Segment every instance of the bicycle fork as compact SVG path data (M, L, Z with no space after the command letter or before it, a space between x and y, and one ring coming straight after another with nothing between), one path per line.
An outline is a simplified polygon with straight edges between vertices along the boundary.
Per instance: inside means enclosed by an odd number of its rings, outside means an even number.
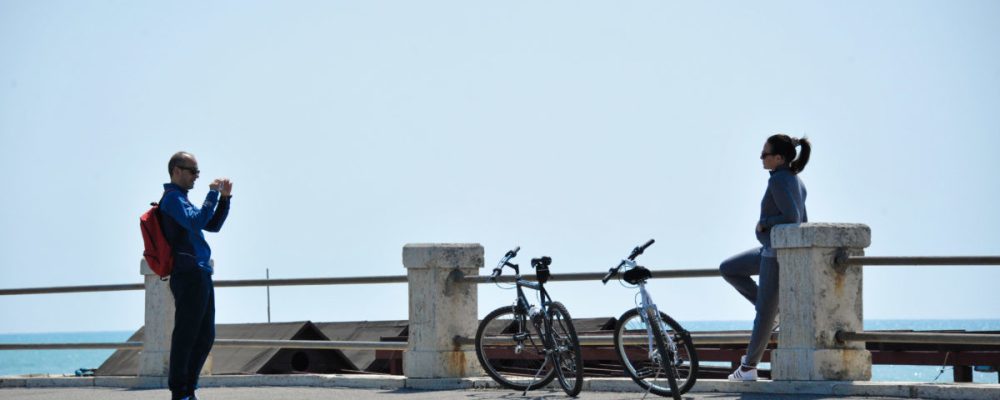
M651 360L658 362L665 368L670 362L668 355L661 355L655 345L654 334L651 325L658 324L661 333L669 352L675 355L677 354L677 345L672 335L667 334L668 330L666 324L661 318L657 307L646 290L644 284L640 284L641 301L639 314L641 319L646 324L648 353ZM680 366L683 362L679 357L674 357L673 363L675 368Z

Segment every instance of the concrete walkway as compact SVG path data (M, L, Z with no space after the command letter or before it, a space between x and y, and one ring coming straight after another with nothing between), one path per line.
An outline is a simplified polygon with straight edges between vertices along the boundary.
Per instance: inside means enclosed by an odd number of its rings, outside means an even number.
M293 400L332 399L466 400L511 399L569 399L563 392L546 390L529 392L527 398L518 393L507 390L485 389L447 390L440 391L405 389L358 389L336 388L294 387L258 387L256 388L207 388L198 391L199 398L203 400ZM162 400L169 399L169 392L163 389L75 388L14 388L0 390L0 399L61 400L67 399L80 400ZM711 393L694 393L685 395L684 399L741 400L763 400L767 399L786 400L853 399L886 399L875 397L839 397L812 395L739 394ZM641 399L643 393L599 392L582 392L578 398L600 400ZM655 395L650 395L647 399L663 399Z
M417 379L386 375L303 375L286 375L204 376L201 381L204 400L219 399L258 399L362 398L467 399L522 398L520 394L501 387L487 377L444 379ZM959 400L1000 399L1000 384L937 384L894 382L805 382L785 381L729 382L724 380L704 379L698 381L686 398L699 399L817 399L837 398L856 399L881 398L910 398ZM89 398L126 399L169 398L165 378L107 377L49 377L0 377L0 399L63 399L84 400ZM633 399L643 397L638 387L628 378L593 378L585 380L581 399ZM529 391L529 398L546 398L565 397L561 391Z

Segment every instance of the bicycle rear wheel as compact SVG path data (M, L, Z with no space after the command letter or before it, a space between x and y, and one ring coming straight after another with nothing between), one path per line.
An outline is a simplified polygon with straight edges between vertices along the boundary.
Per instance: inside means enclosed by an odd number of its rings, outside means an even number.
M518 391L533 390L548 385L555 377L556 372L553 363L547 360L542 341L535 329L527 318L516 314L512 305L494 310L481 321L477 330L475 341L476 354L484 371L495 381L501 385Z
M552 302L548 308L548 316L552 329L550 333L550 349L556 350L552 352L553 360L558 366L557 375L560 385L569 396L577 396L582 389L584 371L582 353L577 334L571 318L564 305L558 302Z
M650 326L651 330L660 331L659 340L654 336L654 350L650 350L646 323L640 315L638 309L631 309L623 314L619 319L614 338L615 348L627 374L641 387L661 396L671 396L678 398L695 384L698 367L697 354L689 335L678 323L661 311L659 317L665 326ZM675 347L670 346L668 337L674 342ZM672 375L675 381L672 386L670 381Z

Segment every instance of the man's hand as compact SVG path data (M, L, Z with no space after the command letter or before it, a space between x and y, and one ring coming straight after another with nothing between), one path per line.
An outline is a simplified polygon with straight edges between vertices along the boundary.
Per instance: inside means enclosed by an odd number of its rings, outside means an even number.
M232 186L232 181L227 178L223 178L222 180L221 178L220 192L221 196L227 197L231 196Z
M232 182L227 178L216 178L209 186L211 190L219 191L221 196L227 197L231 195L232 186Z

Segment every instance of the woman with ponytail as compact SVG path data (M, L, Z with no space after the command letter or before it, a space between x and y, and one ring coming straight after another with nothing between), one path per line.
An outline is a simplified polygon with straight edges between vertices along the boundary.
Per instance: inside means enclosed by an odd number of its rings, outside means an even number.
M771 245L770 231L775 225L808 222L805 205L806 189L798 175L810 160L811 144L806 138L798 139L782 134L777 134L768 138L760 155L764 169L771 171L767 189L762 200L760 216L756 225L756 235L761 246L736 255L720 263L721 275L755 306L756 316L747 353L741 359L741 366L728 376L731 381L757 381L757 365L760 361L768 343L773 329L777 326L779 268L775 252ZM759 285L752 280L751 275L759 275ZM797 147L801 148L800 152L795 151Z

